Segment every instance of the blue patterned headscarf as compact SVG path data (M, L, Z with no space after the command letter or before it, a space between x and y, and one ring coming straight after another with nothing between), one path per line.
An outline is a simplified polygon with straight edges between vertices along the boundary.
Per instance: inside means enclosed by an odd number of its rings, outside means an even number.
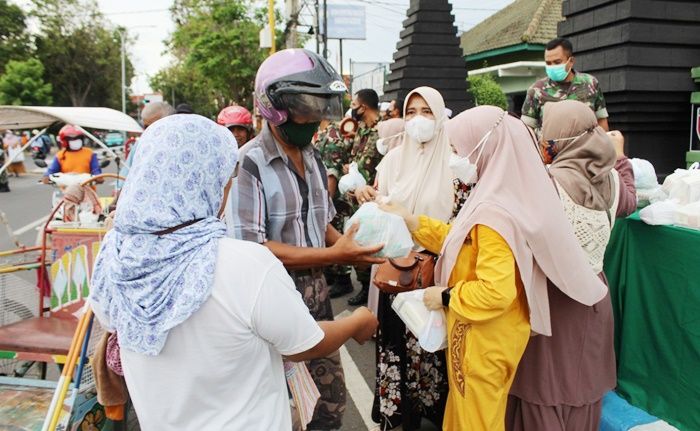
M195 115L173 115L160 120L149 127L138 142L138 153L119 199L114 228L105 235L93 272L91 301L97 316L104 316L118 333L121 348L149 355L158 355L165 344L169 330L188 319L209 298L213 285L218 239L225 236L226 228L217 216L223 200L224 188L233 173L238 155L237 144L230 131L203 117ZM171 233L155 234L178 226L184 226Z

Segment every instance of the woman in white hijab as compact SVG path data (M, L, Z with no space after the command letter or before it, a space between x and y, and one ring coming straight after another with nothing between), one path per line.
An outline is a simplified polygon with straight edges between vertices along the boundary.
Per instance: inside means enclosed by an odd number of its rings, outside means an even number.
M449 162L452 152L443 126L448 119L443 99L439 92L429 87L420 87L408 94L404 110L405 128L402 144L388 153L377 168L377 188L368 186L357 190L356 195L360 203L373 200L379 196L389 197L391 201L406 207L417 213L425 213L434 218L447 222L456 215L467 194L466 186L454 178ZM377 369L375 399L372 415L374 420L380 423L380 429L389 429L403 424L403 430L418 429L423 416L441 426L447 394L447 383L444 352L430 353L423 351L415 339L390 307L395 295L380 292L373 284L370 288L370 308L376 308L380 324L377 340Z

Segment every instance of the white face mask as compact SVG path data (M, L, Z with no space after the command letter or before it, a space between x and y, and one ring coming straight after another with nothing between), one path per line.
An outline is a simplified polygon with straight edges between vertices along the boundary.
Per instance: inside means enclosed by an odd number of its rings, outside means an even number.
M471 152L465 157L461 157L458 155L453 153L450 157L448 164L456 178L465 184L475 184L478 180L478 171L477 166L486 143L493 132L503 120L508 112L504 111L496 122L486 134L481 139ZM469 158L476 150L479 150L476 161L472 164Z
M448 164L456 178L465 184L475 184L478 180L478 171L477 166L486 143L495 129L501 122L505 115L505 112L495 124L482 138L470 153L465 157L461 157L453 152L451 155ZM478 150L479 150L475 163L472 163L469 159L473 153Z
M421 115L417 115L417 116L405 123L405 130L408 135L409 136L420 143L424 143L429 141L434 137L436 123L435 120L429 119Z
M80 139L76 139L78 140L71 140L68 142L70 150L75 151L77 151L81 149L83 145L83 141Z

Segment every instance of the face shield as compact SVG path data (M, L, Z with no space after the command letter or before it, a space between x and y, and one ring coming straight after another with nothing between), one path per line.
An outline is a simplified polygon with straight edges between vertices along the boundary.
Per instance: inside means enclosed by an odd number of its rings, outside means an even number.
M281 95L282 104L288 112L291 119L297 123L304 123L319 122L323 120L329 120L334 121L342 118L342 95L338 94L332 95L290 94Z

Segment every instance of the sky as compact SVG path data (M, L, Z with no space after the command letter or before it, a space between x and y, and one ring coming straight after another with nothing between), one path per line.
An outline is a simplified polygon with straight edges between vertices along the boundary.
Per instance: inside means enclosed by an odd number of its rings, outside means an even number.
M132 94L142 94L150 91L148 79L170 63L172 59L166 52L165 41L174 28L168 8L172 5L172 0L97 0L99 7L108 19L117 25L125 26L136 40L126 48L135 67L136 75L131 84ZM366 6L366 40L343 41L344 72L348 74L350 60L357 62L391 62L410 0L350 0L346 1L328 0L330 4L352 4ZM500 9L510 4L513 0L451 0L456 24L461 32L469 29ZM339 69L339 48L338 41L332 39L329 43L329 60ZM278 9L284 10L284 0L276 0ZM315 43L312 39L305 47L315 50ZM306 22L312 24L307 14ZM260 7L264 3L258 0Z

